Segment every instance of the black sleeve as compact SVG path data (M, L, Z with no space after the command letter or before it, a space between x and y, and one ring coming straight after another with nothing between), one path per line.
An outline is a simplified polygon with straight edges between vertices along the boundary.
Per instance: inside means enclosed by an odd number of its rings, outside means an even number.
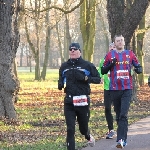
M100 84L101 80L99 73L95 66L92 64L91 67L91 73L89 77L88 75L88 81L89 83Z
M107 66L105 66L101 67L101 74L103 75L108 73L108 71L116 65L117 60L114 56L113 60L112 58L111 61L109 65Z
M108 72L111 68L110 64L109 66L107 66L103 67L105 66L101 67L101 74L103 75L108 73Z
M58 89L61 90L63 89L61 88L64 88L63 78L62 75L62 70L60 66L59 73L58 85Z

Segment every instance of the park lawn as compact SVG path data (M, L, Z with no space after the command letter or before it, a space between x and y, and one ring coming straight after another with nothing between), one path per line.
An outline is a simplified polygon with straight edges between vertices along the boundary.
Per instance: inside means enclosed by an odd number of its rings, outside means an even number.
M63 113L63 99L64 95L63 91L57 90L58 70L57 69L53 70L49 70L47 76L46 81L34 81L34 72L18 72L20 83L19 99L15 106L20 124L21 125L9 125L2 121L0 123L0 130L1 134L0 141L0 149L7 150L54 150L66 150L65 142L66 140L66 128L65 121ZM97 140L101 139L107 131L107 127L105 118L104 114L103 97L103 89L102 85L95 85L91 84L92 93L91 96L91 116L89 125L92 133ZM136 121L150 114L150 91L147 84L139 89L139 94L138 96L140 100L137 102L132 102L129 113L129 125ZM82 146L86 146L86 141L83 136L79 132L77 123L76 126L76 147L81 148ZM115 116L114 111L113 114ZM116 123L115 126L116 129Z

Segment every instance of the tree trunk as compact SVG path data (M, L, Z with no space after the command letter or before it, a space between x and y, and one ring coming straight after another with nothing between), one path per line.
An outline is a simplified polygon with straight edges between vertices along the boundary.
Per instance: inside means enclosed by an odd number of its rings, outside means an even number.
M39 47L38 44L39 46L39 42L37 39L38 43L37 41L37 47L36 49L30 38L28 29L27 24L26 17L25 19L25 28L27 40L31 49L34 56L35 62L35 80L40 80L40 69L39 62L40 64L39 51ZM38 33L37 34L38 36Z
M126 47L130 42L132 37L142 18L145 14L146 10L149 5L149 0L138 0L134 1L130 7L130 9L126 9L126 5L125 0L107 0L107 10L108 14L109 30L110 31L112 40L116 34L121 34L125 37L125 41Z
M35 22L36 37L37 38L36 42L36 46L35 61L36 65L35 66L35 80L40 80L40 28L39 24L40 22L39 23L40 13L40 4L39 0L36 0L35 3L35 19L36 17Z
M46 13L46 17L45 22L47 25L46 39L45 52L44 60L43 67L41 74L41 79L45 80L47 68L48 60L49 56L50 42L50 31L51 33L50 29L50 25L49 27L50 22L49 15L49 9ZM52 0L50 0L46 2L48 8L49 4L50 6L50 1Z
M22 67L23 61L23 45L21 46L20 59L20 67Z
M40 60L39 51L37 51L35 58L35 80L38 80L39 82L40 78Z
M63 53L61 40L59 32L58 23L56 23L56 31L58 38L58 43L60 54L62 64L65 60L64 59L64 54ZM65 48L64 47L64 49L65 49Z
M105 32L107 31L106 23L104 21L105 19L103 15L102 14L103 9L102 11L103 7L102 6L97 8L98 10L98 14L101 19L100 19L102 26L101 28L103 28L100 30L105 31L104 34L105 39L106 43L105 41L106 45L106 51L105 49L106 53L109 51L109 37L108 39L109 35L109 32Z
M64 34L64 59L66 62L69 58L69 49L68 51L69 46L71 43L71 37L70 33L69 29L70 31L69 22L69 14L65 14L65 19ZM66 0L63 0L65 7L66 11L67 10L69 9L69 5L68 2L70 1Z
M41 4L39 0L36 0L34 1L35 5L35 11L33 12L34 14L35 23L36 37L37 38L36 41L36 45L35 47L32 41L31 41L28 29L26 17L25 18L25 28L27 40L31 49L32 52L34 56L35 62L35 80L40 80L40 20L39 22L40 18L40 10L41 6L40 6Z
M36 53L36 51L34 45L31 40L30 37L27 25L27 21L25 16L25 32L27 39L27 41L31 50L33 54L34 59L35 59ZM30 65L31 63L31 58L32 58L30 54L29 53L30 61ZM30 69L31 69L31 68L30 67Z
M80 9L80 27L82 35L83 41L83 57L84 59L92 62L93 60L94 47L95 41L95 12L96 0L85 0L81 6Z
M17 28L17 24L16 20L13 22L15 26L14 27L14 31L13 33L12 26L12 19L14 11L19 11L14 9L15 2L14 0L9 0L9 2L4 2L6 3L1 2L0 5L0 51L0 118L16 119L17 117L13 102L14 94L18 88L19 87L18 83L19 83L12 69L13 63L16 53L19 41L19 34ZM19 7L19 1L16 1L16 2L18 5ZM15 15L18 15L17 12ZM15 19L17 18L17 16L14 17L16 17Z
M32 72L32 66L31 61L32 57L33 56L29 55L29 62L30 72Z
M70 31L69 24L69 14L65 14L65 32L66 30L65 34L65 38L67 39L63 40L66 42L64 43L66 48L64 49L65 53L64 57L66 61L67 60L69 59L69 46L71 43L71 38L70 33L69 29Z
M139 26L138 30L139 28L137 35L137 56L139 61L143 68L144 69L144 61L143 58L144 60L143 55L144 57L143 48L143 41L145 33L145 31L143 31L141 32L142 29L145 30L145 17L144 15L139 25ZM138 78L139 84L140 86L144 85L144 70L143 71L140 75L139 73Z
M132 77L133 77L133 83L132 96L131 101L138 101L137 95L139 86L138 82L138 78L136 73L134 73ZM131 45L132 49L135 54L137 53L137 49L136 38L136 33L134 33L131 43Z

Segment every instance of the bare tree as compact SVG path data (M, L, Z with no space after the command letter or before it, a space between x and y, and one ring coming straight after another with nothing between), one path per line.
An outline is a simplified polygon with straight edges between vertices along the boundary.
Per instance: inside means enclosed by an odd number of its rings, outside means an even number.
M50 21L54 19L49 18L53 16L55 11L52 11L51 16L49 15L48 17L48 12L50 12L50 10L54 9L60 12L65 14L66 18L66 34L68 46L71 42L71 38L69 32L69 24L68 13L70 13L80 6L83 2L85 0L80 0L80 2L76 4L73 8L69 10L69 7L65 4L64 8L58 7L55 5L55 1L53 1L54 5L53 7L51 1L47 5L48 1L45 2L40 0L36 0L34 1L30 0L30 8L24 8L24 10L23 10L26 15L25 20L25 28L27 39L28 42L31 49L32 50L35 61L36 66L35 67L35 80L40 80L41 78L44 79L46 75L46 63L49 62L45 59L48 59L48 45L50 46L50 37L50 29L51 31L54 27L55 26L58 32L58 24L53 25L52 21ZM43 21L41 18L46 15L47 21L50 22L49 24L49 28L47 25L46 30L47 30L46 33L47 38L46 41L46 47L47 51L45 51L45 58L44 62L43 69L40 76L40 51L41 47L40 43L41 39L40 40L40 35L41 27L44 31L45 29L46 28L42 28L43 24L48 24L48 23L43 23ZM31 19L35 21L35 25L34 27L36 31L36 39L33 43L33 41L31 37L30 29L29 28L28 17L29 15ZM59 42L59 47L60 45L60 40ZM35 3L33 6L33 2ZM68 1L64 2L67 3L67 2ZM45 7L47 8L44 8Z
M17 79L13 72L12 67L15 57L17 49L19 42L19 33L17 27L17 18L19 9L19 5L20 1L18 0L9 0L9 3L8 1L6 2L1 1L0 4L0 117L3 118L7 118L13 120L17 118L17 117L13 102L14 94L18 88L19 87ZM15 16L15 18L13 18L13 13ZM13 28L12 26L13 24Z

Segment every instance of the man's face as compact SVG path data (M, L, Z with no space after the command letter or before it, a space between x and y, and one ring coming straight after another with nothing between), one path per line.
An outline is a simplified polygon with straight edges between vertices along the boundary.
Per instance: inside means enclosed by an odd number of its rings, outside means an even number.
M123 50L124 48L125 42L124 41L124 37L120 36L121 37L116 37L115 40L115 46L117 50Z
M114 44L113 44L109 46L109 52L111 50L115 50L116 48Z
M81 54L80 50L75 47L71 47L69 50L69 55L71 59L76 59L80 57L81 55Z

